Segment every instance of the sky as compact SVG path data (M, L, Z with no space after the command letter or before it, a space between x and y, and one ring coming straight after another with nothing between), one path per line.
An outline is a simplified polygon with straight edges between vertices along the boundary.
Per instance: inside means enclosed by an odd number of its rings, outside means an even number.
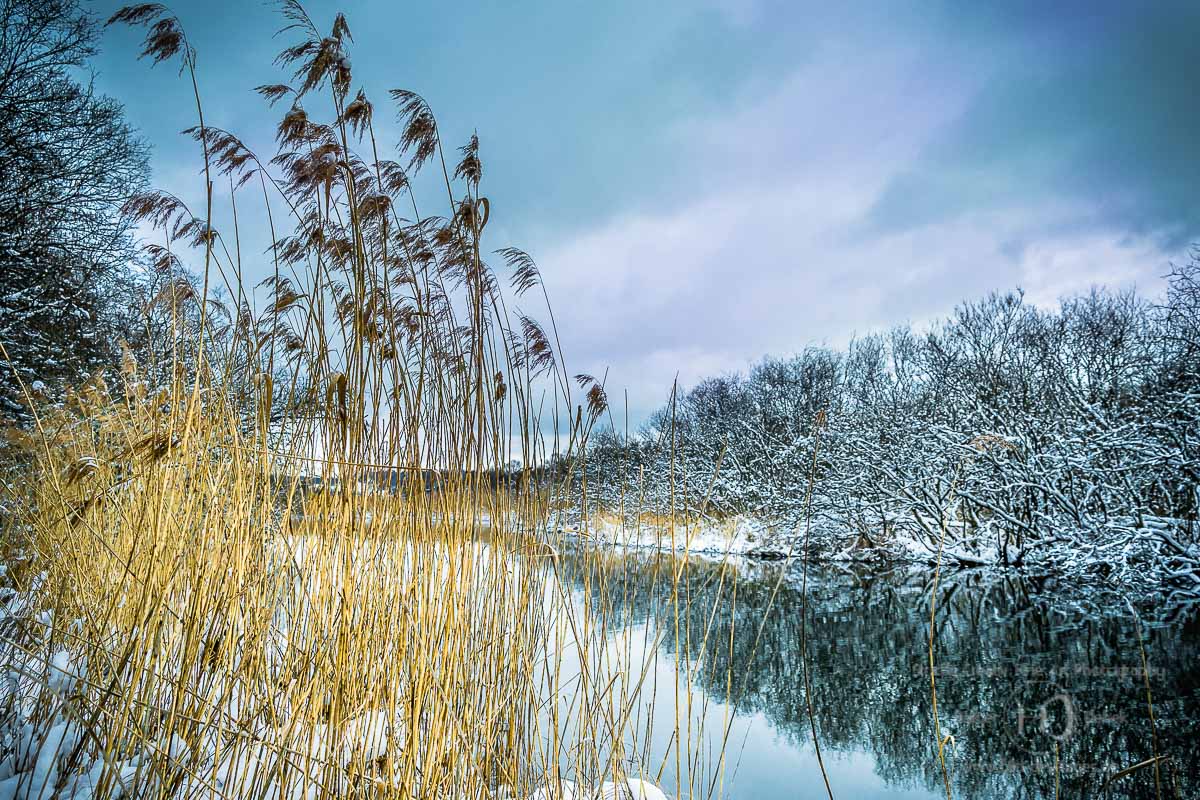
M525 0L418 4L385 0L306 4L322 29L342 10L351 25L354 81L374 100L381 142L392 145L400 132L387 108L387 89L411 88L429 100L448 145L479 134L491 215L488 246L520 246L536 258L551 296L569 371L605 374L615 407L626 390L634 424L665 400L675 377L685 386L716 373L744 371L761 356L792 354L811 344L843 345L854 336L900 324L926 325L988 291L1022 288L1031 302L1044 305L1097 285L1159 295L1171 263L1183 262L1200 235L1200 89L1200 4L1192 2L812 2L801 0ZM287 78L271 62L288 39L272 37L282 22L275 7L254 2L176 0L172 5L196 48L206 122L233 131L269 155L276 117L252 88ZM172 66L137 61L139 32L107 29L95 64L97 88L123 101L129 120L152 146L153 183L203 207L199 152L179 131L196 123L190 87ZM269 274L265 220L248 199L238 207L249 281ZM104 0L92 6L104 18L120 5Z

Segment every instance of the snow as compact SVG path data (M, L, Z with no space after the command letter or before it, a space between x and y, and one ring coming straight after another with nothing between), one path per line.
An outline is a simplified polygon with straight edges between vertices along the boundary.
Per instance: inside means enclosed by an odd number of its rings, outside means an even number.
M69 653L65 650L59 650L52 655L47 671L47 684L50 689L62 696L69 694L76 681L76 676L71 667Z
M633 800L668 800L663 792L652 784L641 779L629 778L626 782L629 797ZM619 792L617 784L605 783L602 788L602 798L619 798L623 793Z
M628 778L620 783L608 781L602 783L597 791L591 792L577 783L565 780L559 782L559 787L543 785L530 796L529 800L587 800L667 800L666 796L659 788L648 782L638 778Z
M585 523L560 521L549 526L550 535L558 533L586 544L629 549L648 549L716 555L725 554L756 554L773 557L785 555L787 551L777 552L773 543L778 540L778 531L768 524L746 516L739 516L719 521L681 522L673 525L668 521L623 521L614 515L596 514L589 517Z
M1164 584L1173 579L1192 587L1179 590L1200 593L1200 581L1188 567L1171 574L1172 561L1195 562L1200 559L1200 546L1181 542L1188 522L1167 517L1146 515L1140 522L1131 518L1112 518L1108 527L1089 531L1086 548L1074 534L1040 539L1038 548L1000 548L997 530L988 523L974 529L957 519L942 524L928 519L923 526L892 525L888 534L877 533L870 546L863 545L855 531L826 519L815 519L808 531L806 523L788 524L744 514L717 519L709 518L672 523L668 518L647 516L622 518L614 514L595 512L584 518L562 516L546 525L546 538L562 537L585 546L633 550L656 550L712 556L735 556L770 559L800 558L806 534L813 545L813 559L848 562L879 559L892 563L953 567L1033 568L1038 572L1117 585L1148 597L1162 592Z

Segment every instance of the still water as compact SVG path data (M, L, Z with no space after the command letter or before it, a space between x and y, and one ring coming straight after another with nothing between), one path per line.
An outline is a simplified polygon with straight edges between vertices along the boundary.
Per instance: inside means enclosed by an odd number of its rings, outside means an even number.
M1135 610L1114 593L995 571L943 573L937 592L936 673L938 710L952 795L965 798L1200 797L1200 630L1193 611L1151 606ZM814 751L801 658L802 578L799 566L744 563L734 565L636 552L618 558L602 593L586 588L580 552L566 554L564 574L584 603L603 609L607 635L618 641L650 641L661 655L640 691L653 716L673 730L676 674L693 685L697 767L677 769L671 756L660 760L662 788L685 797L719 796L762 800L828 797ZM813 702L812 721L835 798L945 798L933 728L928 644L932 587L928 572L873 566L811 566L808 578L807 662ZM1122 776L1113 776L1158 754L1160 761ZM726 741L723 770L717 755Z

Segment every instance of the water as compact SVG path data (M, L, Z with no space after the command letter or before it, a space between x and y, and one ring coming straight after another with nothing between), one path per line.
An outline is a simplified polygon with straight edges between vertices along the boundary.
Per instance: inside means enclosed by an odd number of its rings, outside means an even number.
M1160 754L1158 779L1163 797L1200 797L1200 629L1187 609L1139 609L1143 622L1115 595L1001 572L944 573L939 587L935 653L939 718L946 745L947 769L954 798L1054 798L1057 779L1059 797L1103 797L1105 782L1124 769ZM673 682L677 662L682 675L692 674L704 729L695 748L707 754L694 772L711 777L720 766L712 754L730 726L721 795L759 800L827 797L813 747L801 668L801 572L779 565L745 564L733 568L697 559L681 565L669 556L632 553L621 560L604 594L583 598L605 612L610 636L650 640L661 632L660 659L641 694L658 722L649 754L671 747L660 727L673 728ZM929 573L856 565L853 569L811 566L809 580L808 666L812 688L814 724L835 798L945 798L933 731L928 650L931 586ZM1158 797L1153 765L1112 781L1107 796L1117 798ZM678 780L670 757L661 779L666 789L707 797L707 780ZM1144 644L1155 723L1152 733L1138 631ZM566 574L582 594L578 553L568 556ZM673 568L682 569L679 606L671 603Z

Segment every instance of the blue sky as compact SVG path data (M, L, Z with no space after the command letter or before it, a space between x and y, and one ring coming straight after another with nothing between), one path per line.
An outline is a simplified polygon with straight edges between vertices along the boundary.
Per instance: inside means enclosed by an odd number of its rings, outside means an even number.
M1158 293L1164 272L1200 237L1200 100L1194 82L1200 71L1200 5L1181 2L836 3L762 0L706 0L408 3L358 0L306 5L320 27L343 9L354 37L352 69L385 121L388 88L413 88L431 101L447 143L479 133L492 212L489 246L520 245L537 258L551 294L572 372L604 373L616 390L628 388L635 420L661 402L677 372L683 383L817 343L842 344L856 333L944 316L961 300L1020 285L1037 304L1099 284ZM271 38L281 21L269 4L210 1L172 3L199 52L199 73L207 122L236 132L262 153L270 153L275 118L252 88L283 79L271 61L285 40ZM98 87L124 101L130 119L153 146L154 183L201 205L198 152L178 131L195 123L189 88L172 67L136 61L138 33L111 28L96 63ZM264 243L263 225L247 198L239 207L243 239ZM119 5L101 1L93 9L104 18ZM393 125L381 132L384 143L397 139Z

